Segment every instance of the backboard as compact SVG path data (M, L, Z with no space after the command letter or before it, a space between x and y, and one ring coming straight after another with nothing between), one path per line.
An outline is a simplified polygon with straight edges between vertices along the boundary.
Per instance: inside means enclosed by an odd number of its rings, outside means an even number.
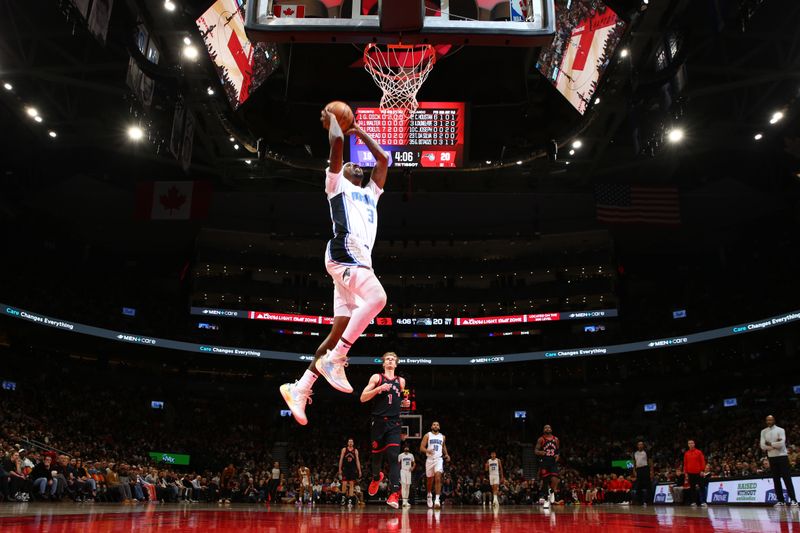
M554 0L420 0L419 8L425 12L419 31L404 32L383 32L380 28L392 25L381 20L383 12L389 12L388 0L251 0L247 3L246 30L253 41L318 43L449 44L493 46L538 46L550 43L555 30L555 17Z

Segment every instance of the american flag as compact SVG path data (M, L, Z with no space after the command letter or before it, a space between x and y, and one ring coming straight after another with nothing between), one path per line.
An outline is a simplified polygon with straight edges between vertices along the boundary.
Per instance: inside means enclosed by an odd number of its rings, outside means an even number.
M621 184L601 184L596 186L596 207L597 219L602 222L613 223L631 223L677 225L681 223L679 197L677 187L649 187Z

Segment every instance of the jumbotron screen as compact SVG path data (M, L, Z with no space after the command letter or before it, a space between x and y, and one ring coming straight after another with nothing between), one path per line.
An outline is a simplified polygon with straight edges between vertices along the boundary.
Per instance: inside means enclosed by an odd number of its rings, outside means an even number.
M581 114L585 113L597 89L603 75L625 30L626 24L614 11L602 2L595 0L557 0L555 4L556 18L556 33L551 44L541 49L536 67L576 109Z
M356 120L360 127L377 141L390 155L390 166L412 168L458 168L462 166L465 155L466 121L466 109L464 102L419 102L419 108L407 119L401 110L381 110L376 103L352 104ZM350 136L349 152L349 160L363 167L370 167L375 165L374 158L364 143L355 136Z

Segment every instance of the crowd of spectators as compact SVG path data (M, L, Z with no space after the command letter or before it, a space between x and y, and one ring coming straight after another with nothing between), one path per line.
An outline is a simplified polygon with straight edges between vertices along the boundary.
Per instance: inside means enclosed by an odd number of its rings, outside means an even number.
M246 380L215 378L209 389L198 376L170 376L172 369L150 370L52 355L15 358L13 352L4 351L6 367L23 371L14 390L0 390L0 498L9 501L30 499L107 501L297 502L298 465L307 465L312 471L311 500L318 503L342 502L338 472L338 452L350 436L361 450L363 477L357 497L363 502L368 473L367 411L354 399L322 395L311 411L311 424L303 429L280 415L279 397L264 396L260 382L248 388ZM527 406L530 419L527 430L509 416L500 416L497 398L502 389L475 391L473 399L439 384L442 395L425 400L422 389L417 389L424 432L433 418L441 421L453 459L444 473L443 498L447 504L484 504L491 493L483 463L493 450L503 461L505 474L500 493L500 503L526 504L538 502L541 496L535 468L529 457L541 423L551 423L561 442L561 487L554 499L565 504L624 503L642 499L631 491L635 481L630 470L611 468L611 460L630 459L637 440L644 440L653 466L653 481L685 484L683 455L688 439L695 440L707 459L706 478L767 475L769 466L757 442L764 415L773 413L788 435L791 468L800 469L796 439L800 433L797 398L789 385L741 388L736 408L725 408L710 388L694 387L686 377L687 388L672 387L674 394L658 399L659 410L652 414L631 411L629 394L614 390L596 399L574 387L536 397L532 390L528 401L508 396L505 407ZM156 463L148 456L151 451L190 454L191 468ZM423 458L418 452L418 440L407 441L418 457L413 497L424 496ZM165 410L151 409L150 399L167 399ZM722 381L736 383L733 375L720 374Z

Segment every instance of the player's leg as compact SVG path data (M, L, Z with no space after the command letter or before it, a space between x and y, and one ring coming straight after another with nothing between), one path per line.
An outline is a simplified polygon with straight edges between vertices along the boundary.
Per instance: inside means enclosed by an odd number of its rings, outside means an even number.
M315 353L315 358L298 381L284 384L280 388L281 394L291 411L296 421L302 425L306 425L308 421L305 412L306 405L311 403L310 397L315 383L319 374L315 367L315 362L335 345L345 330L350 319L348 306L345 298L337 296L335 288L334 293L334 308L335 314L330 332Z
M334 305L342 308L341 312L337 312L335 316L346 315L351 317L342 333L338 337L334 347L315 360L314 367L333 387L342 392L352 393L353 389L348 381L344 370L347 363L347 356L352 345L360 336L370 323L386 304L386 294L372 269L361 267L351 267L328 262L326 267L334 282Z
M540 501L543 500L544 509L550 509L549 490L550 476L545 469L542 469L540 483L540 494L541 496Z
M382 471L383 456L385 449L385 441L384 436L386 432L386 423L382 420L378 418L373 418L371 428L371 441L372 445L371 456L371 481L368 488L368 495L375 496L378 491L380 482L384 479L384 475Z
M401 439L401 424L399 419L391 422L391 427L388 429L385 440L386 444L386 456L390 466L389 475L389 496L386 503L393 508L398 508L400 504L400 465L398 458L400 453Z
M427 494L427 504L429 508L433 508L433 497L432 492L435 476L435 461L430 458L426 458L426 472Z
M499 485L497 484L492 484L491 487L492 488L493 502L492 500L493 505L499 505L498 497Z
M352 312L352 317L347 327L333 350L338 354L346 356L351 346L366 329L371 322L385 306L387 299L386 293L377 277L372 269L361 267L351 270L348 288L361 299L357 301L357 306Z
M400 472L401 478L401 494L403 502L403 506L405 507L409 506L408 499L409 499L411 479L411 473L405 469Z
M441 506L440 498L441 496L442 476L442 472L438 467L435 473L435 489L434 508L440 508Z
M554 503L559 485L560 480L557 475L552 475L550 478L550 489L549 500L551 504Z

